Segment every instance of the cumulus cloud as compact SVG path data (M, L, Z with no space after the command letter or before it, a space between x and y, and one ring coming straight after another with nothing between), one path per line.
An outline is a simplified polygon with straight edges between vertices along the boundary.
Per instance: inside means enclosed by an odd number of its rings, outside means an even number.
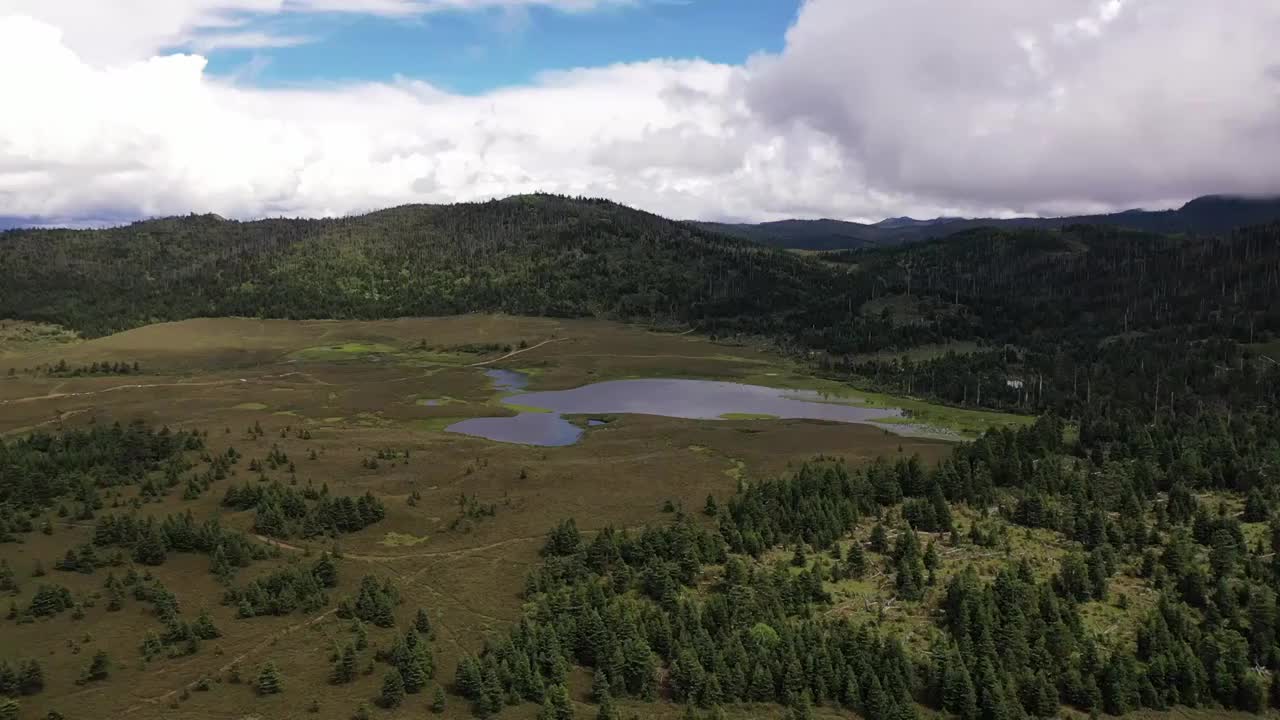
M0 19L0 68L30 67L33 71L0 73L0 94L21 99L0 115L0 205L6 214L63 216L82 208L130 208L143 215L209 210L235 216L271 214L340 214L403 202L475 199L538 190L628 197L648 203L675 191L680 179L650 173L633 163L617 169L593 160L594 149L637 140L668 127L695 127L712 134L735 121L723 100L740 69L697 61L665 61L545 74L535 85L497 91L478 97L452 95L417 81L310 89L265 90L243 87L206 75L203 57L175 54L104 68L87 63L64 44L57 28L27 18ZM682 97L677 108L667 98L676 87L703 99L694 105ZM668 210L700 210L692 204Z
M90 218L107 212L146 215L209 211L234 216L345 214L400 203L484 199L537 190L603 196L676 217L762 220L798 216L860 218L1025 212L1072 212L1173 204L1202 192L1280 192L1280 48L1280 6L1269 2L1222 6L1189 0L983 0L967 4L921 0L808 0L787 36L785 50L735 66L692 60L662 60L543 74L534 83L473 96L455 95L415 80L296 89L256 89L249 78L211 77L200 55L163 52L177 41L249 45L302 39L251 36L236 13L272 13L288 7L397 14L457 7L546 5L574 11L627 0L136 0L138 24L115 33L84 33L103 3L0 0L0 93L11 101L0 115L0 214ZM57 17L71 5L81 5L84 17ZM101 23L126 24L102 10Z
M751 108L775 123L804 123L835 138L850 169L867 183L943 203L1022 210L1104 208L1177 199L1204 192L1280 192L1280 82L1266 70L1280 62L1280 2L1208 3L1198 0L985 0L971 4L929 0L810 0L789 32L783 54L759 59L752 65Z

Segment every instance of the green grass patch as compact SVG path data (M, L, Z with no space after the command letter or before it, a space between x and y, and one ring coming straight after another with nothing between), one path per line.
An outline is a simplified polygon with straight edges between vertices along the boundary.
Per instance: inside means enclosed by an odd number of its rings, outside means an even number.
M746 462L737 459L731 458L729 460L731 466L723 471L725 475L737 481L742 480L746 467Z
M362 412L357 414L353 422L357 425L364 427L382 428L391 426L393 423L384 417L380 413Z
M1036 419L1032 416L951 407L909 397L897 396L862 390L848 384L829 379L804 375L794 371L756 374L748 376L742 382L783 389L816 391L823 401L842 402L863 407L905 410L906 417L892 417L876 418L876 422L897 425L914 425L954 432L966 438L975 437L990 429L1000 427L1019 427L1031 424Z
M548 414L554 412L551 410L534 406L522 405L503 401L498 404L503 408L508 409L521 413L539 413Z
M2 320L0 324L0 356L13 352L14 354L67 346L83 342L78 333L56 324L8 320Z
M862 399L858 404L868 407L898 408L906 412L906 417L894 417L878 418L877 421L889 424L918 425L928 428L939 428L954 431L966 437L975 437L993 428L1008 427L1024 427L1036 421L1034 416L956 408L910 398L892 396L875 393L862 393Z
M779 418L774 415L761 413L722 413L719 418L725 420L775 420Z
M401 358L410 364L421 365L431 365L462 366L467 365L475 361L475 356L466 353L435 350L412 350L400 354Z
M394 547L408 547L417 545L427 541L430 536L417 536L410 534L391 531L386 533L384 537L378 541L379 545Z
M396 353L398 348L380 343L365 343L349 342L336 345L322 346L307 348L290 353L288 357L292 360L303 361L331 361L357 359L366 355L389 354Z

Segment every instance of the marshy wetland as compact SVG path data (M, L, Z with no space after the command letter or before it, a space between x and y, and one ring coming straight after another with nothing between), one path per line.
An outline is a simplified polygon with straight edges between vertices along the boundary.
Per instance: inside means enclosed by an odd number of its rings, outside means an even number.
M764 350L612 323L476 315L363 322L205 319L155 325L89 341L54 332L0 354L0 431L8 442L31 433L142 420L153 427L200 432L210 455L233 449L246 459L223 485L277 481L353 496L371 493L387 508L384 520L341 537L340 579L329 598L353 594L366 573L396 582L404 608L428 607L435 622L437 678L452 678L459 658L520 618L524 577L535 564L548 527L575 516L582 531L665 520L670 509L700 509L708 494L727 499L743 482L776 476L817 455L859 464L880 455L938 460L954 446L939 439L898 435L861 420L948 426L958 435L1027 420L1014 416L954 410L867 394L817 377ZM101 604L83 609L83 619L6 625L3 643L40 657L49 680L45 692L23 704L32 717L91 706L100 717L169 718L180 703L182 717L310 717L297 698L319 697L322 717L344 717L379 691L377 674L338 687L327 683L327 652L349 627L327 611L239 620L201 556L176 554L149 573L175 591L185 615L206 610L223 634L195 655L162 662L139 662L134 648L157 621L134 604L115 614ZM68 549L92 540L93 522L72 515L50 515L50 532L25 535L25 542L0 544L0 556L21 575L23 598L43 580L29 577L37 563L50 568ZM143 517L187 513L253 535L254 513L224 506L223 486L184 499L181 488L142 499L138 486L125 486L105 503L135 504ZM496 441L445 431L461 422L523 422L559 418L583 438L558 448ZM220 684L210 692L190 692L203 677L226 678L232 666L255 669L270 656L289 685L285 695L256 698L248 687ZM296 539L273 545L273 556L239 572L245 578L260 576L330 548L331 542ZM103 646L117 658L109 685L72 683L91 650ZM138 363L138 374L69 376L47 371L62 361L70 365ZM92 574L57 572L54 579L79 596L100 593L105 569ZM247 462L287 455L278 471L250 472ZM646 716L679 716L678 706L635 706ZM369 627L370 643L386 647L390 631ZM444 717L467 717L466 705L454 700Z

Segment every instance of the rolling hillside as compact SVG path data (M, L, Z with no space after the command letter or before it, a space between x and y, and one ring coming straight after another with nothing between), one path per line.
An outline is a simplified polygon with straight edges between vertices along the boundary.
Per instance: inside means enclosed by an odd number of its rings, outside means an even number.
M1133 210L1112 214L1047 218L996 219L992 218L940 218L925 220L910 218L892 218L873 224L867 224L834 220L790 220L757 224L692 223L705 229L775 247L819 251L893 246L937 238L980 227L1007 229L1050 229L1082 224L1103 225L1163 234L1219 234L1240 227L1280 220L1280 198L1244 198L1224 196L1205 196L1192 200L1176 210L1155 211Z

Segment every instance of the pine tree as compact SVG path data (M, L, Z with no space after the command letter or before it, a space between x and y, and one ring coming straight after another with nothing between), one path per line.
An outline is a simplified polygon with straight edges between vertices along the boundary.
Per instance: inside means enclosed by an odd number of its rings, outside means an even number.
M33 695L43 691L45 684L43 669L39 662L34 659L29 659L22 667L18 680L18 690L21 695Z
M234 569L227 557L222 544L220 542L215 548L210 560L210 573L219 578L229 578L234 573Z
M788 715L788 720L813 720L812 700L807 690L806 690L798 696L791 706Z
M196 620L191 627L193 634L198 638L204 640L216 639L221 636L221 632L215 626L210 615L206 609L202 609Z
M145 636L140 648L140 652L145 660L149 660L159 655L163 650L163 643L158 634L154 631L148 631Z
M429 671L433 671L433 664L427 652L426 645L418 644L408 651L404 659L398 667L404 683L404 691L409 694L418 694L426 684L430 676Z
M465 698L477 700L483 690L484 682L483 673L475 656L468 655L463 657L457 666L455 673L455 683Z
M855 540L850 547L845 563L845 571L848 578L855 579L859 579L866 575L867 567L867 561L863 550L860 543Z
M434 638L433 629L428 614L424 609L419 608L416 613L414 623L414 628L425 637L430 638Z
M331 681L335 684L343 684L351 682L355 679L356 675L357 653L353 645L347 644L342 650L334 665L331 675Z
M964 720L973 720L978 717L977 695L969 672L959 653L953 650L948 656L945 674L943 678L943 708Z
M403 702L405 694L405 686L400 672L396 670L390 670L384 676L379 702L381 706L388 709L397 707Z
M597 699L599 705L596 717L596 720L618 720L619 715L613 701L612 695L606 691L604 694Z
M363 650L367 648L368 644L368 633L363 623L357 618L355 621L355 648L358 650Z
M256 692L260 695L267 695L282 693L282 680L278 671L273 662L269 661L261 668L255 684Z
M0 559L0 592L10 592L15 594L19 591L19 586L14 572L6 560Z
M926 547L923 560L925 568L930 571L936 571L940 565L940 558L937 550L934 541L930 540Z
M443 713L446 707L446 697L444 691L440 686L436 686L434 691L433 698L430 708L432 712L438 714Z
M717 504L713 495L708 494L704 505L703 512L707 517L715 517L718 512Z
M887 532L883 524L877 523L872 530L869 541L871 549L875 552L883 554L888 551L888 543Z
M0 720L18 720L21 708L20 704L16 699L10 698L0 697Z
M140 564L154 566L162 565L166 560L166 544L158 526L152 523L148 525L135 547L133 553L134 560Z
M601 703L603 698L611 695L611 690L608 678L602 668L597 667L594 673L591 688L591 696L593 701L597 703Z
M542 711L552 720L573 720L574 710L566 686L559 684L553 684L547 687L542 704Z
M109 657L105 651L99 650L94 655L89 665L83 673L81 679L81 684L88 682L100 681L108 678L110 673L110 661Z

